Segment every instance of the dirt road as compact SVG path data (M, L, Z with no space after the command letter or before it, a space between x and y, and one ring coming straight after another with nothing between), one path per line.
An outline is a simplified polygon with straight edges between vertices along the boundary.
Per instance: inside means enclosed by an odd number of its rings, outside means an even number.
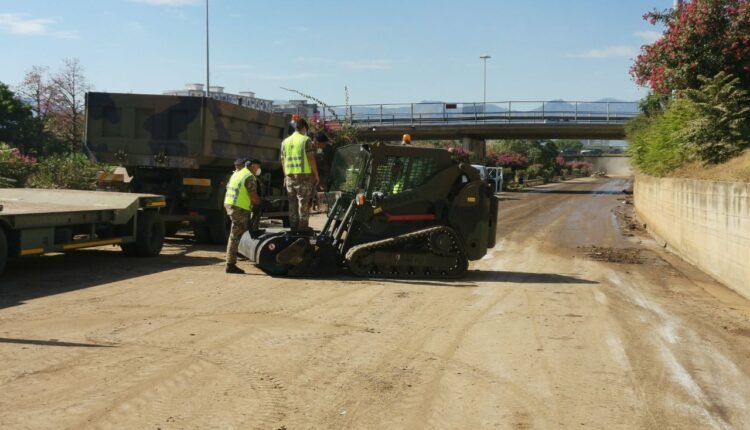
M342 278L327 281L272 279L253 269L244 277L223 274L221 249L194 245L188 239L172 241L158 260L130 260L109 248L17 262L0 281L0 428L136 428L143 429L310 428L750 428L750 305L639 236L629 237L620 228L612 210L623 207L625 179L582 179L502 197L498 246L460 282L401 282Z

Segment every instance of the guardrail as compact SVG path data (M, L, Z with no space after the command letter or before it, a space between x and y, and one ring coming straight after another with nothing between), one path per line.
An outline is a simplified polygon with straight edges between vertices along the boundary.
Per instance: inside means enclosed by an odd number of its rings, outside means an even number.
M428 102L422 103L333 106L324 108L320 117L325 121L330 122L347 121L355 125L368 126L388 126L456 124L557 124L564 123L587 124L621 124L637 115L638 111L638 102L529 101L503 101L505 102L437 103Z

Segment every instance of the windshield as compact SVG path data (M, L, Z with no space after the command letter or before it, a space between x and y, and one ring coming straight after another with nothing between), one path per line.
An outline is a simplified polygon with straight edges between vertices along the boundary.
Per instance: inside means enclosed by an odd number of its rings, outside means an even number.
M329 192L339 191L347 193L353 193L358 191L358 182L361 170L363 168L367 153L361 145L353 144L339 148L336 152L334 156L331 168L331 173L329 185Z

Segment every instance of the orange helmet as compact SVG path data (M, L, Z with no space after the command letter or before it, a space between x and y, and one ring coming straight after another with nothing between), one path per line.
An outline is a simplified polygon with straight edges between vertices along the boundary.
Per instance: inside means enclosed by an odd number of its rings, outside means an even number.
M411 142L411 138L410 134L404 134L402 138L402 141L405 142Z

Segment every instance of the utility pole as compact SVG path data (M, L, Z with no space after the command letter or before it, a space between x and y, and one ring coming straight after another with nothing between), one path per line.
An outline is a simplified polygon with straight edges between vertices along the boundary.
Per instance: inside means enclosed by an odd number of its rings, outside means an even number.
M205 0L206 29L206 94L205 92L207 98L210 97L210 80L209 57L210 59L209 52L209 0Z
M484 79L483 100L483 114L486 115L486 96L487 78L486 80L487 74L486 75L487 65L487 60L491 58L491 56L485 54L485 55L480 56L479 58L483 60L484 66Z

